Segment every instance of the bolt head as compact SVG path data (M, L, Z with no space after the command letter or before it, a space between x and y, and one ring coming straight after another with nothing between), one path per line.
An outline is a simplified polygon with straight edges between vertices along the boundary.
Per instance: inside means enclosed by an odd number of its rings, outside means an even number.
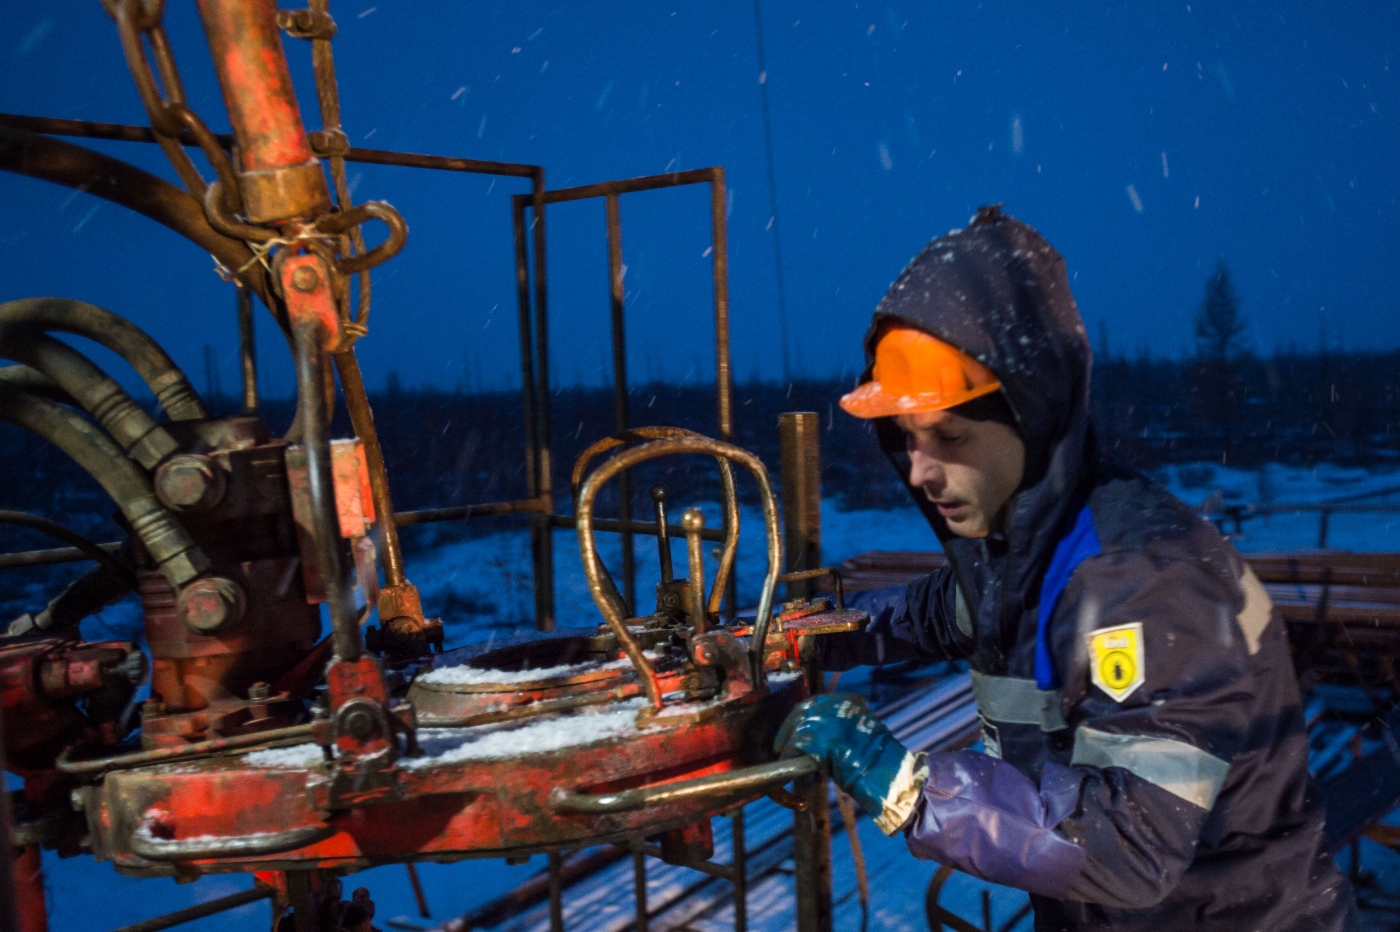
M240 619L245 608L245 598L240 588L232 581L219 576L196 580L182 589L178 602L182 618L186 626L196 633L208 635L217 632Z
M271 696L271 689L270 685L264 682L258 682L249 687L248 697L250 701L263 701L268 700Z
M316 269L308 265L304 265L294 270L291 280L293 287L302 292L313 292L319 287L320 277Z
M194 454L182 454L172 458L157 469L155 480L155 490L159 499L168 507L177 512L187 512L207 509L218 503L223 497L226 485L223 473L212 460L205 456Z
M344 717L343 722L346 731L357 740L366 740L376 732L374 717L366 710L358 709L352 711Z

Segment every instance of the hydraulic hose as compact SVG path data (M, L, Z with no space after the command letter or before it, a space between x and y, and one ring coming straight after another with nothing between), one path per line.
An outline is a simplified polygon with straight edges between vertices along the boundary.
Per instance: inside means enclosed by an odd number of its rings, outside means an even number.
M0 383L0 418L32 431L60 448L94 478L115 501L136 537L140 540L172 587L178 590L209 568L209 561L177 521L158 502L145 475L104 433L69 408Z
M58 403L74 407L78 406L77 401L46 375L25 365L0 367L0 382L15 389L39 396Z
M208 418L209 412L183 372L155 340L134 324L114 313L92 304L70 299L42 297L0 303L0 324L19 324L46 331L60 331L91 339L118 354L133 367L154 393L158 402L172 420L178 421Z
M335 500L327 407L322 402L329 370L323 332L316 323L307 323L295 328L293 341L301 419L301 442L306 454L313 535L319 571L324 584L332 625L332 636L335 655L345 661L355 661L363 654L363 644L350 590Z
M195 197L158 177L125 162L66 141L0 125L0 170L10 171L78 189L143 214L193 241L257 294L271 310L284 332L288 329L284 308L271 288L265 271L245 243L216 232L209 224L202 205Z
M42 631L61 631L73 627L83 619L101 610L134 589L137 584L136 574L131 567L89 539L63 525L49 519L19 511L0 509L0 523L23 527L49 536L74 546L99 564L71 583L42 610L36 615L26 614L12 623L7 633L12 637L36 628Z
M0 355L16 360L49 377L78 402L81 407L93 416L124 449L149 471L180 448L172 436L139 406L123 388L77 350L46 334L29 327L6 325L0 317Z

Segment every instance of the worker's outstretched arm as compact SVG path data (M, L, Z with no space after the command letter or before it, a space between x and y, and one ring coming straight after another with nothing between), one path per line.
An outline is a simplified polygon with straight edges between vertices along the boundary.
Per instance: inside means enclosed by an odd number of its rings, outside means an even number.
M933 661L964 658L972 652L971 624L965 607L960 610L952 573L946 566L907 585L850 593L846 599L847 607L869 612L871 619L864 630L816 638L821 668L828 670L843 670L862 665L876 665L911 660Z
M1279 744L1280 732L1302 727L1296 708L1268 722L1250 721L1261 671L1247 666L1288 661L1280 624L1266 622L1246 637L1240 621L1248 610L1244 590L1186 564L1154 568L1145 576L1120 561L1102 558L1081 590L1096 592L1098 611L1090 619L1071 603L1067 624L1084 617L1092 627L1070 633L1077 638L1133 620L1142 623L1144 683L1118 702L1089 681L1087 654L1080 669L1066 671L1066 682L1082 676L1084 697L1070 713L1074 747L1068 767L1047 762L1037 783L1010 764L973 750L924 756L907 751L857 698L818 696L796 709L779 736L784 754L806 753L823 762L835 781L854 796L888 834L903 828L911 852L989 880L1047 896L1122 908L1143 908L1158 902L1174 888L1191 862L1208 816L1224 788L1231 763L1240 754L1266 754Z

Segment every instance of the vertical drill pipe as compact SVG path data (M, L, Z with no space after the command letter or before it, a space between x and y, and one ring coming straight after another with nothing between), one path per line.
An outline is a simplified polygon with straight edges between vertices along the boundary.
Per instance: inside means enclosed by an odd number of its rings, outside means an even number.
M346 661L356 661L362 654L362 643L350 593L335 501L329 437L329 414L323 401L327 367L326 355L322 343L325 334L317 324L309 323L297 327L294 336L298 393L302 400L303 422L302 443L305 447L317 567L323 580L331 619L335 656Z
M241 169L254 171L285 168L304 164L313 159L275 19L275 0L199 0L198 6L233 130Z
M779 416L781 492L784 520L784 541L788 564L784 572L815 569L821 566L820 458L820 416L813 412L786 412ZM806 597L815 591L816 579L794 581L788 584L788 599Z
M624 281L619 197L609 193L605 198L608 261L611 302L611 327L614 385L615 434L623 434L629 426L628 391L624 306ZM636 567L634 538L630 532L624 531L621 536L622 552L623 595L628 616L636 614ZM629 474L625 470L618 479L619 520L625 523L631 522L631 491Z
M383 456L361 372L353 348L333 355L352 426L364 449L371 489L371 495L384 543L382 558L387 586L404 585L406 579L397 527L393 519L394 511Z
M730 357L727 236L727 203L724 171L722 167L714 167L710 184L712 233L712 266L715 312L716 366L716 380L719 438L727 442L732 439L732 373Z
M252 293L245 285L236 284L237 302L237 315L239 336L243 395L243 413L248 414L257 414L259 407L259 396L257 374L256 349Z
M539 452L537 463L540 485L539 496L548 504L547 512L531 519L538 525L539 552L536 573L537 628L552 631L555 625L553 547L553 539L547 517L554 510L552 474L550 387L546 256L545 185L544 172L540 167L532 177L534 272L536 323L535 328L539 392L536 397L538 420L536 434Z

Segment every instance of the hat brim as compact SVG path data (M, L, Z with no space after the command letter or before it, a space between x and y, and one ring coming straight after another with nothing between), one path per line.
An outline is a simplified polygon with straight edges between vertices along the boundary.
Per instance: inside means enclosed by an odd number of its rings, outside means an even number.
M863 384L841 398L839 403L843 410L856 417L866 419L940 411L949 409L999 390L1001 385L997 382L958 392L949 393L935 392L897 395L887 392L879 382L871 381Z

